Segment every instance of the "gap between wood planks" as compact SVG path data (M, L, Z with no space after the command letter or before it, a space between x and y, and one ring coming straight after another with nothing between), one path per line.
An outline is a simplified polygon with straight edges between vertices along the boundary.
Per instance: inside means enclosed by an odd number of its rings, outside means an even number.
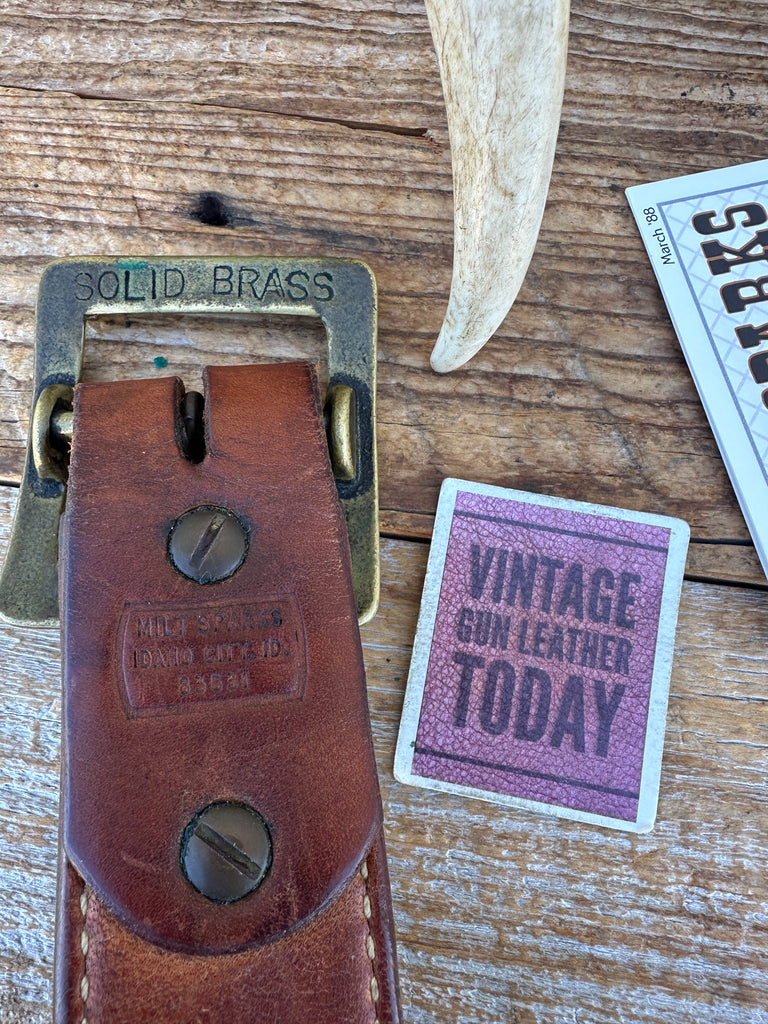
M691 538L684 578L688 581L768 593L768 584L752 544L746 541L723 539L700 539ZM431 541L434 519L433 514L412 510L403 510L380 508L380 536L384 539L410 543L427 544ZM730 577L717 570L723 561L729 561L736 555L742 555L740 566L742 573L747 566L749 578ZM5 478L0 480L0 486L19 490L19 480Z
M198 106L213 110L220 108L230 111L239 111L265 117L269 116L274 117L284 116L296 120L311 123L329 124L349 129L353 131L375 132L415 138L422 138L433 143L432 129L425 127L391 125L356 121L347 119L304 114L295 111L285 112L266 110L253 106L239 106L223 103L209 103L189 99L175 102L185 106ZM68 96L87 101L109 103L160 106L164 101L156 99L104 94L64 89L50 89L16 85L6 85L0 82L0 89L47 96Z
M689 581L764 592L768 592L768 583L753 546L749 541L722 539L698 539L691 537L684 579ZM432 534L434 519L432 514L415 510L400 510L381 508L380 513L380 533L383 538L399 541L414 542L429 542ZM734 564L735 558L739 560L732 575L723 571L725 565Z

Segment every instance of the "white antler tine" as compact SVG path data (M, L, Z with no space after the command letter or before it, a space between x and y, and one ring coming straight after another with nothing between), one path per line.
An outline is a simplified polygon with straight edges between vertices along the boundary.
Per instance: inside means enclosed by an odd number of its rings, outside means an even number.
M533 252L544 209L553 160L562 103L568 32L569 0L425 0L440 68L448 119L453 166L454 212L454 266L447 313L430 361L437 372L447 372L465 363L485 344L504 319L519 291Z

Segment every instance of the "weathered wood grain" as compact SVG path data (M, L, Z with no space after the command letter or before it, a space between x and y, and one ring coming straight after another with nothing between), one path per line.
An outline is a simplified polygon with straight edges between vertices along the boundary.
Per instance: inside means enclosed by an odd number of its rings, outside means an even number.
M0 38L0 84L21 88L64 91L91 98L134 99L162 104L187 101L225 107L240 107L292 116L384 127L419 133L441 116L442 98L424 5L418 0L354 0L350 2L283 0L266 4L218 0L216 4L170 0L114 0L96 5L84 0L65 0L52 10L50 4L6 2Z
M383 792L399 946L405 1019L410 1024L497 1024L501 1021L664 1024L765 1024L768 981L768 887L764 872L768 841L765 753L768 749L768 605L755 591L689 583L684 588L672 679L658 824L648 836L632 836L401 786L391 777L394 748L427 553L426 544L386 540L383 549L383 591L380 612L363 630L371 712ZM5 929L0 940L0 1017L9 1024L47 1021L51 982L60 699L56 633L1 627L0 656L5 681L0 712L0 868ZM0 511L0 538L5 539L12 493L4 491Z
M280 166L264 169L260 182L248 170L237 180L217 164L226 152L233 167L246 147L263 159L278 146L274 119L252 114L244 136L242 113L186 109L186 122L166 126L161 110L121 103L95 105L76 98L13 94L6 97L5 135L18 167L5 195L17 195L22 214L6 205L0 279L6 305L0 311L2 420L0 442L0 478L18 480L25 436L36 280L48 258L67 252L324 252L362 255L376 271L380 292L380 403L381 501L385 511L432 513L443 476L482 477L487 482L678 515L691 522L695 539L742 542L748 538L721 461L653 284L646 283L643 295L655 307L656 325L632 310L625 283L584 273L555 248L552 263L559 266L560 313L524 296L510 314L516 339L501 335L460 374L443 380L426 369L431 339L438 328L450 275L450 175L445 152L433 142L319 124L310 131L299 125L289 143L281 136L282 160L300 152L305 192L281 177ZM85 371L87 378L152 375L157 354L168 358L168 370L195 382L205 361L237 361L243 354L300 354L296 325L262 322L255 327L238 320L96 320L90 329ZM201 191L227 194L231 228L201 225L193 216ZM189 172L186 162L201 130L216 153L217 171ZM37 179L21 178L31 130L42 132L50 145L39 153ZM332 235L326 210L332 202L345 228ZM626 210L622 207L623 230L638 250ZM363 179L367 176L367 212L358 208ZM534 289L544 272L534 264L531 277ZM318 337L309 339L309 352L322 351ZM44 252L28 256L30 238ZM372 176L366 161L376 162L381 176ZM611 294L595 299L595 285ZM414 181L396 188L403 174ZM119 146L128 144L133 164ZM700 574L716 576L716 565Z
M548 209L531 269L519 299L498 335L461 375L438 380L426 367L448 295L452 239L450 162L436 66L422 5L245 4L162 6L117 3L96 9L81 0L51 14L34 5L11 4L0 60L3 223L1 248L0 479L17 480L21 468L35 283L41 268L52 256L88 252L317 252L362 256L379 278L382 505L385 512L431 514L444 475L479 476L488 482L681 516L691 523L695 540L743 544L748 535L624 200L625 185L762 155L765 41L747 28L760 20L761 5L626 5L616 2L574 3L564 111ZM154 373L155 345L173 349L169 369L195 379L205 358L234 358L241 352L243 324L143 323L96 323L86 363L87 376ZM213 192L221 198L219 225L202 223L201 195ZM702 549L697 575L717 579L721 561ZM255 355L275 346L276 331L262 328L263 343L248 342ZM334 94L348 114L327 110ZM416 97L418 112L403 101L403 93ZM302 75L310 65L322 84Z
M765 581L622 191L632 184L765 157L768 42L764 1L573 0L565 100L548 206L527 280L500 331L463 372L438 378L427 367L449 294L452 244L451 166L437 65L421 0L309 2L66 0L56 6L8 0L0 27L0 482L18 483L25 443L37 278L50 258L88 253L321 254L363 257L376 272L379 288L379 441L384 565L382 610L363 630L370 696L387 820L406 1020L413 1024L618 1024L767 1024L768 956L766 749L768 745L768 621ZM693 527L673 672L658 825L649 836L627 837L567 822L500 812L489 805L408 789L392 780L392 758L438 487L447 475L680 516ZM0 721L0 1021L33 1024L49 1020L60 723L58 641L54 633L1 627ZM322 355L323 339L313 324L283 318L98 318L88 325L85 374L90 379L177 373L194 385L205 363ZM0 489L0 558L16 491Z

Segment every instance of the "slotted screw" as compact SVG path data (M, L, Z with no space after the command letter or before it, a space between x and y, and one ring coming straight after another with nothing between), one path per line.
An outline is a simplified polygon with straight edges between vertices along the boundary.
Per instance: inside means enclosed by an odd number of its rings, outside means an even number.
M171 562L178 571L189 578L203 584L218 582L234 574L243 562L248 548L248 533L240 520L230 509L204 506L187 511L175 521L170 532L168 548Z
M184 875L198 891L212 901L224 904L233 903L255 890L264 879L271 863L271 839L265 822L254 809L243 803L223 801L209 805L195 816L185 830L182 841L180 861Z

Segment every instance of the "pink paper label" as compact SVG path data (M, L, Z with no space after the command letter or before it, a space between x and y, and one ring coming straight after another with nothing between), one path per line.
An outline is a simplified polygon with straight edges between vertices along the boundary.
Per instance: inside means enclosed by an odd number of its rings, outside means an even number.
M636 820L658 626L671 530L645 523L461 491L457 492L413 756L414 775L630 821Z

